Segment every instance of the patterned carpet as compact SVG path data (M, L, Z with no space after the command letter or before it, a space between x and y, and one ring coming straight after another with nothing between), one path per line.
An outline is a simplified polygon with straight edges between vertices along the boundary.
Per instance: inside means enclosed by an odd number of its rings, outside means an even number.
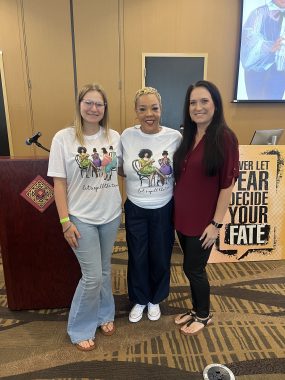
M270 261L209 264L208 271L212 292L212 310L214 314L214 324L206 328L200 335L193 337L182 336L173 321L174 315L190 307L187 281L182 271L182 257L179 247L175 245L172 258L171 293L161 306L163 316L159 321L150 322L145 314L141 322L134 324L128 323L128 313L131 306L128 302L126 276L127 254L124 231L121 227L115 247L113 258L113 288L115 296L117 333L111 337L106 337L98 332L96 336L97 349L88 353L80 352L71 345L66 334L67 309L34 310L24 311L10 311L7 307L2 265L0 267L0 379L104 379L169 379L194 380L203 379L203 370L208 364L219 363L231 369L236 379L243 380L278 380L285 379L285 287L284 276L285 270L285 261Z

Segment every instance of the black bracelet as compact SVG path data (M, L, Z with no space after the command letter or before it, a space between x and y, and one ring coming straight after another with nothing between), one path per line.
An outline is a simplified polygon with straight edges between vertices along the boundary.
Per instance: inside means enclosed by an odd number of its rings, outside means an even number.
M224 225L222 224L220 224L216 222L213 220L211 222L212 226L213 225L217 228L219 229L220 228Z

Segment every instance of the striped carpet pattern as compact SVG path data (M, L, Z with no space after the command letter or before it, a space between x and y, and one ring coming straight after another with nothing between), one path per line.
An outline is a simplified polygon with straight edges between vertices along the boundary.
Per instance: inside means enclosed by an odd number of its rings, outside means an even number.
M96 335L97 349L88 353L80 352L71 345L66 334L67 309L32 310L15 312L8 310L2 266L0 264L0 379L139 379L203 379L203 370L208 364L219 363L231 369L237 380L250 380L285 379L285 261L267 261L209 264L207 269L211 287L211 308L214 315L214 323L203 330L199 335L192 337L182 336L173 321L175 315L191 307L188 282L182 270L183 257L177 244L174 245L171 270L171 291L169 297L161 304L162 316L160 320L155 322L148 320L146 312L139 323L131 324L128 320L128 314L132 306L129 302L127 292L127 250L123 225L119 232L113 255L112 279L116 305L116 319L117 333L111 337L102 336L99 331Z

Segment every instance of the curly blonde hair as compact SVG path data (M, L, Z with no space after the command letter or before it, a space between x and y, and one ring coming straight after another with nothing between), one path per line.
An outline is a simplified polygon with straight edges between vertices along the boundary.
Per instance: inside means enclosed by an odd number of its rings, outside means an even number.
M135 106L136 108L137 102L140 96L144 95L153 94L157 97L158 100L161 108L161 105L162 107L161 96L157 90L158 89L156 89L152 87L143 87L136 92L134 100Z

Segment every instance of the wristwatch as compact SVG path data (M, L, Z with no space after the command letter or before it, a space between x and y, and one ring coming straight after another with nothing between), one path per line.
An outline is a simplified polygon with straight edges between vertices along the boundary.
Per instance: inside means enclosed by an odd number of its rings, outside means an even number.
M219 229L220 228L224 225L222 224L220 224L216 222L213 220L211 222L212 226L213 225L217 228Z

